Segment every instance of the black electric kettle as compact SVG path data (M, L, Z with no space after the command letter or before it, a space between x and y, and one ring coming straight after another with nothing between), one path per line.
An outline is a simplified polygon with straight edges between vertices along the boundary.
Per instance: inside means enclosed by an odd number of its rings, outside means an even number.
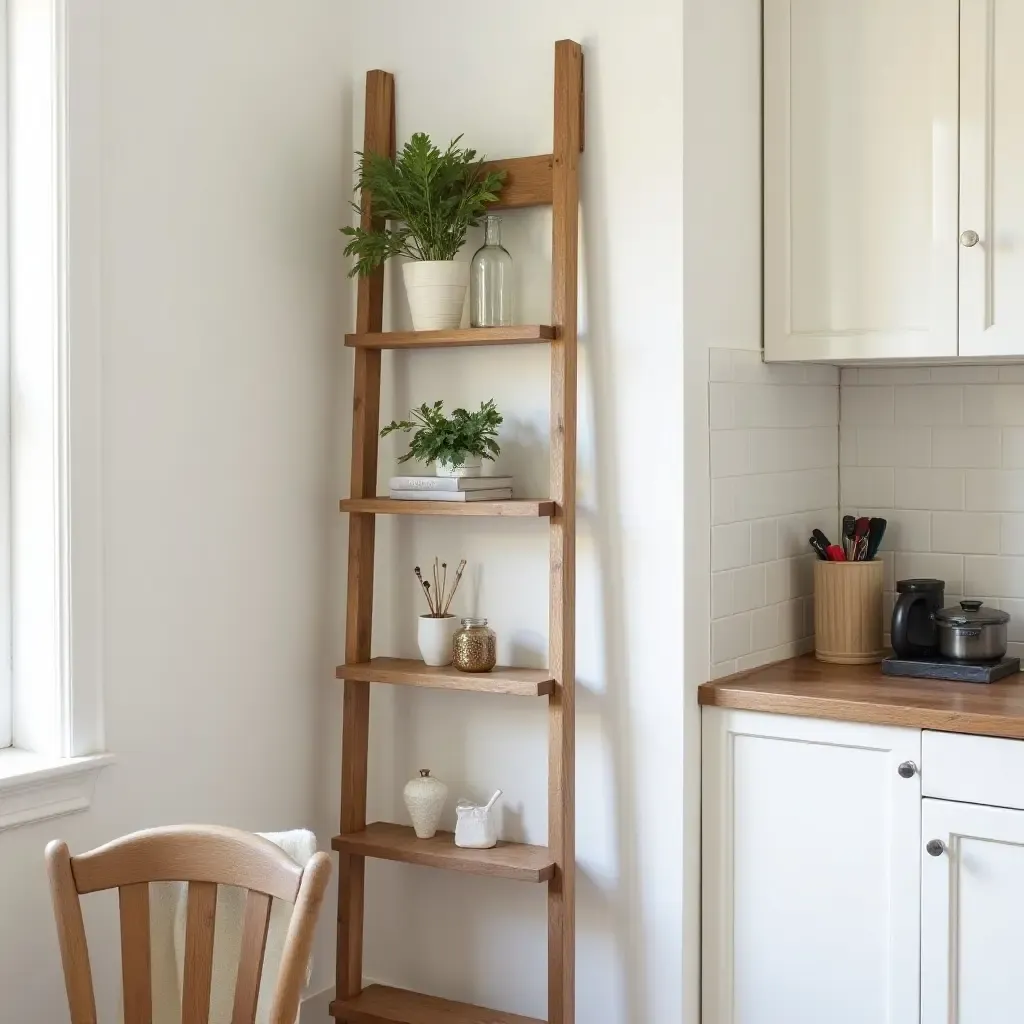
M944 603L944 581L933 579L910 579L897 582L897 598L893 613L891 631L891 644L896 655L900 657L921 657L936 654L938 650L938 637L937 628L933 620L933 613L940 610Z

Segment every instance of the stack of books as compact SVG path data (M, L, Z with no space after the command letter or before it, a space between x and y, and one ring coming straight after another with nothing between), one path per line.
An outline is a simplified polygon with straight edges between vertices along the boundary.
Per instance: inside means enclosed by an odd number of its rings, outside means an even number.
M391 500L421 500L459 502L509 500L512 496L512 477L457 477L421 476L395 476L389 482Z

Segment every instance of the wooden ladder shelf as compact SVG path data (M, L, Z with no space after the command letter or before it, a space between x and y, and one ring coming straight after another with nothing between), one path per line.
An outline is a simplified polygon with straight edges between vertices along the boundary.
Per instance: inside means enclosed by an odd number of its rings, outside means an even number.
M555 43L553 154L498 161L488 166L508 171L498 208L552 206L552 324L469 330L383 333L383 271L359 280L356 331L345 340L355 350L351 494L340 506L350 516L345 664L336 671L344 686L341 814L340 833L331 843L339 855L337 990L330 1014L349 1024L541 1024L538 1020L377 985L362 989L365 857L370 857L548 885L548 1023L574 1024L575 851L574 806L575 722L575 506L577 415L577 323L579 156L583 148L584 80L582 47L571 40ZM370 689L372 683L460 689L508 695L547 697L549 709L548 846L506 843L481 851L458 849L447 832L427 841L416 840L410 827L366 820ZM502 668L480 677L402 659L371 657L375 519L378 514L474 515L549 518L550 535L548 670ZM550 346L550 491L549 498L457 504L423 501L394 501L376 494L382 349L531 344ZM395 155L395 91L393 75L377 70L367 73L364 151Z

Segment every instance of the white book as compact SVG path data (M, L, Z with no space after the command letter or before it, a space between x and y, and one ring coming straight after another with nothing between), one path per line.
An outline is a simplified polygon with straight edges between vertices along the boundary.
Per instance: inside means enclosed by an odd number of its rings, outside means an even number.
M416 476L395 476L390 479L389 486L391 490L459 491L470 491L500 488L510 488L513 484L513 478L509 476L479 477L465 477L455 478L421 475Z
M415 500L457 502L507 500L511 498L512 492L510 487L469 491L434 491L414 490L390 490L390 498L396 500Z

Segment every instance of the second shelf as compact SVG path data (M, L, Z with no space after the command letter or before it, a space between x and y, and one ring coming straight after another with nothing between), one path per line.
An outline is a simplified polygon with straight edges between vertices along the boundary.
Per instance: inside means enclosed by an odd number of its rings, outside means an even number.
M555 682L547 670L509 667L498 667L486 673L463 673L451 666L439 667L428 666L419 660L379 657L363 663L337 666L336 678L358 681L525 696L543 696L553 692Z
M543 518L554 516L556 502L546 499L517 499L502 501L475 501L465 502L418 500L400 500L380 496L371 498L348 498L340 500L341 511L356 513L436 515L445 516L474 516Z
M500 842L492 849L466 849L455 846L453 833L439 831L431 840L418 839L411 827L385 822L376 822L368 825L365 830L334 836L331 848L344 854L364 856L468 873L537 883L547 881L553 876L555 867L549 848L523 844Z

